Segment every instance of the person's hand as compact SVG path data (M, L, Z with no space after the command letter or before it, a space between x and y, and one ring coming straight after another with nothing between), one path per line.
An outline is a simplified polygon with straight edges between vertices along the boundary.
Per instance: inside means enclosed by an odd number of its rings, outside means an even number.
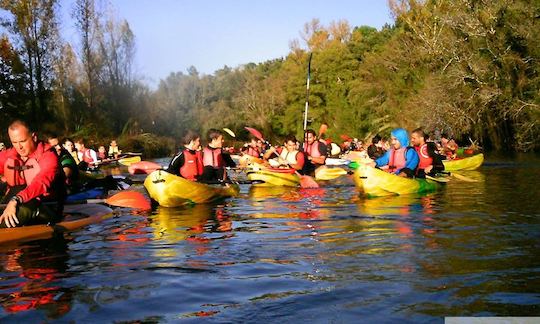
M16 227L19 222L19 221L16 215L16 211L17 201L13 200L10 200L7 205L4 211L0 217L0 224L5 221L6 227Z
M427 167L424 169L424 171L426 174L430 173L433 168L433 165L431 165Z

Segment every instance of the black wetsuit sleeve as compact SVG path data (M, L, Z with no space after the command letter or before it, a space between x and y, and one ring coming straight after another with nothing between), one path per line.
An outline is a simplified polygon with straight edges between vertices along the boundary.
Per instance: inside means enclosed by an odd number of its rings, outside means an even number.
M180 168L184 165L185 159L185 158L182 151L176 155L174 156L169 165L166 171L172 174L180 176Z
M223 156L224 163L226 167L230 167L232 168L236 167L236 164L231 157L230 154L226 153L222 153L222 158Z
M320 151L321 156L328 156L328 148L326 144L319 141L318 147L319 149L319 153Z

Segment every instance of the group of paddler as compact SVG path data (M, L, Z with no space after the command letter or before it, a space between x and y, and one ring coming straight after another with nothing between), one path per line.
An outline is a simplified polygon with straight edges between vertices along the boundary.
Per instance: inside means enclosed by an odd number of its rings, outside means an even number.
M37 135L25 121L15 119L8 127L8 135L13 147L0 151L0 174L2 178L2 188L5 194L1 201L5 206L0 217L0 227L13 227L27 225L55 223L62 219L64 202L68 193L79 191L88 185L92 187L99 186L108 189L117 189L115 181L110 177L89 180L83 184L81 177L81 168L85 169L90 165L98 165L100 160L95 160L91 149L85 148L83 140L72 141L67 138L61 145L57 136L52 135L47 137L47 142L40 141ZM113 142L112 157L121 153Z

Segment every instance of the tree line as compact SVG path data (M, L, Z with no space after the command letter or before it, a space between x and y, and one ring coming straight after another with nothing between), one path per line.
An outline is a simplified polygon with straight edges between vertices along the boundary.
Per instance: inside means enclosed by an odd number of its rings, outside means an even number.
M306 23L299 39L291 41L288 56L256 64L250 63L232 68L226 66L210 75L200 74L194 66L183 72L173 72L161 81L154 91L149 88L134 68L135 37L127 21L119 19L107 8L100 11L94 0L76 0L70 13L78 35L77 47L62 39L58 30L58 0L1 0L1 7L10 14L2 18L3 34L0 43L0 112L2 127L12 117L29 118L45 130L67 135L75 134L102 137L132 136L151 134L178 139L186 129L193 128L203 133L210 128L227 127L244 137L243 126L249 125L259 129L270 138L302 133L308 59L312 53L309 122L313 129L324 123L329 125L328 135L337 140L343 134L362 139L378 133L386 134L394 127L415 128L422 125L426 130L448 133L461 140L478 139L482 145L493 149L530 151L538 148L539 129L540 7L538 1L510 0L389 0L394 22L378 30L367 26L353 27L346 21L337 21L324 26L316 19Z

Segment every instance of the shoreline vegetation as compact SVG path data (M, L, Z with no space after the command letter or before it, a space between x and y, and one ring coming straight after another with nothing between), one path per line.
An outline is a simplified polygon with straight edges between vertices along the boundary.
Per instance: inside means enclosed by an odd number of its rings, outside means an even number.
M488 151L538 151L540 127L540 7L525 0L442 1L389 0L394 23L378 30L367 26L354 27L346 21L335 21L324 27L316 18L306 24L299 39L291 41L288 56L260 63L250 63L234 68L225 66L211 75L200 74L194 66L183 72L173 72L159 83L157 89L151 90L135 69L136 37L126 22L107 10L100 12L93 0L77 0L72 4L70 20L62 23L75 25L78 33L77 45L68 42L59 34L59 3L53 0L2 2L0 50L0 127L4 130L13 118L27 118L41 134L51 132L70 138L85 137L89 143L105 145L115 137L123 150L143 151L146 157L168 156L173 153L183 132L190 127L204 133L210 128L231 128L241 140L249 138L243 127L247 125L261 130L274 142L291 132L301 139L307 63L312 52L308 127L316 129L323 123L329 124L328 137L338 140L341 134L366 139L376 134L387 135L392 128L401 127L411 130L422 125L427 132L448 133L466 146L472 138ZM7 142L7 134L1 132L0 140Z

